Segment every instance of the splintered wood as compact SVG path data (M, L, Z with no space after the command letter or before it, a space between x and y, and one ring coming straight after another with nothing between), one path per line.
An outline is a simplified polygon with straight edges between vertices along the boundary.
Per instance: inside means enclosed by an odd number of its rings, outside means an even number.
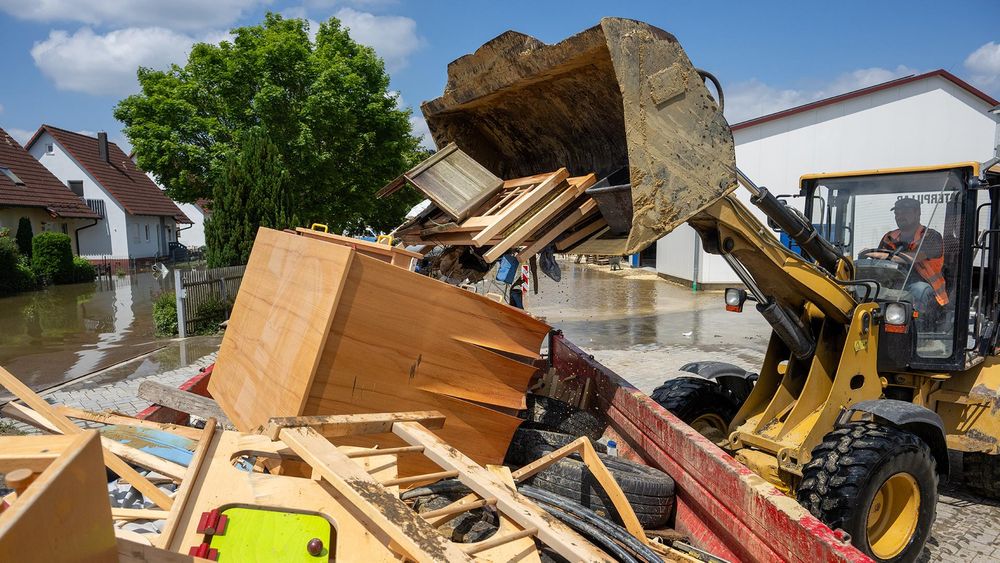
M251 432L263 427L270 417L438 410L448 418L439 435L479 463L501 463L519 419L507 413L524 408L524 397L549 326L520 311L475 294L360 254L350 248L268 229L259 231L208 389L238 429ZM404 459L400 472L405 476L424 469ZM405 445L387 436L379 445L390 447ZM371 439L338 441L371 446Z
M436 203L421 214L398 228L394 233L406 243L413 245L466 246L483 249L477 252L488 263L492 263L508 252L514 252L518 261L523 264L550 244L557 243L571 232L578 233L585 227L602 221L596 203L585 192L598 180L594 174L572 177L564 167L556 171L508 180L498 184L483 198L483 183L467 179L469 192L476 194L465 201L461 215L439 204L437 194L439 186L413 180L405 175L384 188L378 195L388 195L399 189L406 179ZM472 160L450 144L416 168L426 172L444 163L440 154L450 155L461 154L463 159ZM464 179L451 175L451 181L460 184ZM593 235L600 229L590 229L586 234ZM578 237L573 244L581 242L587 237Z

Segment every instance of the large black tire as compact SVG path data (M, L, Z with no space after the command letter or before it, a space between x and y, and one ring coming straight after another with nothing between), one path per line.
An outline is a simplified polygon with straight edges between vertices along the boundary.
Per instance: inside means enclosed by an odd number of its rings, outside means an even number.
M962 461L964 477L964 484L967 488L976 493L992 499L1000 499L1000 455L993 455L982 453L973 453L969 452L963 454Z
M839 528L849 533L855 546L878 561L914 561L922 551L930 533L936 510L938 477L935 460L928 446L916 435L897 428L871 422L853 422L827 434L822 443L813 450L811 460L803 469L803 478L797 490L797 500L815 516L832 528ZM897 540L880 530L894 530L898 533ZM918 508L906 503L907 499L917 501ZM870 534L869 522L874 517Z
M663 526L671 517L675 503L674 482L668 475L656 469L620 458L606 455L606 448L603 444L595 442L594 447L618 484L636 513L639 522L645 527L654 528ZM612 514L616 519L611 501L583 462L574 456L563 459L529 479L526 483L574 501L602 515ZM524 465L571 442L575 438L567 435L533 429L520 428L515 434L505 462L517 466Z
M652 392L651 398L670 412L717 444L724 442L728 437L728 427L742 404L739 400L715 381L693 377L679 377L666 381Z
M578 409L567 403L544 396L529 394L527 398L527 427L557 432L570 435L574 437L587 436L593 441L599 441L607 427L607 423L591 413Z
M527 427L523 424L514 434L505 459L505 464L517 466L525 465L552 451L556 450L572 442L576 437L570 435ZM601 442L591 442L598 453L606 453L607 449L605 444Z

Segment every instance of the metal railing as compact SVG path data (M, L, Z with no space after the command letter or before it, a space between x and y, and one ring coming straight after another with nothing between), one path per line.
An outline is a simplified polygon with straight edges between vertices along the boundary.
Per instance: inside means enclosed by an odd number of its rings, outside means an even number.
M204 306L214 300L222 303L224 310L224 319L228 319L245 271L245 266L232 266L202 270L174 270L175 291L177 302L178 332L181 337L186 337L193 332L198 323L207 319L199 316Z

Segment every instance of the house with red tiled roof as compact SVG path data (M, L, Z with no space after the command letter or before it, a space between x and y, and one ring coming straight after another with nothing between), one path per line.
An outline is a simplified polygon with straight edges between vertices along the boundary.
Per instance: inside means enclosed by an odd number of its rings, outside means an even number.
M73 242L74 252L77 252L77 241L81 230L91 228L99 221L100 215L88 206L82 197L74 193L27 152L4 130L0 128L0 227L6 227L15 233L21 218L26 217L31 221L33 234L45 231L57 231L69 234Z
M205 221L211 215L210 202L200 197L195 203L174 202L191 221L189 225L179 228L177 232L178 241L190 249L196 249L205 247ZM165 188L152 173L147 172L147 176L165 193ZM136 156L134 152L128 156L136 163Z
M80 255L95 261L123 262L128 261L149 261L169 255L169 242L176 242L179 225L186 225L192 222L125 153L102 132L94 137L43 124L26 145L26 150L49 171L87 201L100 213L103 219L96 227L80 232Z

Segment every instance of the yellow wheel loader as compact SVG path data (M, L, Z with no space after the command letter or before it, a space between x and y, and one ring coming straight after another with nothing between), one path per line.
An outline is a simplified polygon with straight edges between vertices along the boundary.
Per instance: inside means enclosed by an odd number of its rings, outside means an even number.
M749 300L774 329L757 378L716 358L683 367L691 376L666 383L653 397L718 443L755 472L795 498L829 526L844 530L859 548L880 561L911 561L921 552L934 520L938 481L949 473L948 448L967 453L966 470L980 473L982 489L999 494L1000 368L997 364L1000 176L989 170L994 162L805 176L801 184L803 214L738 172L731 130L722 115L722 92L712 95L705 81L712 76L694 67L675 38L663 30L632 20L604 18L599 25L552 45L509 31L450 64L444 95L421 106L437 146L452 142L502 178L522 177L566 166L572 174L597 173L600 178L627 169L631 187L631 205L596 200L612 228L601 237L617 238L621 254L638 252L685 221L699 233L704 249L723 256L746 287L726 292L726 307L738 312ZM897 209L917 214L919 238L912 222L897 223ZM733 193L740 183L748 192L756 214ZM771 228L780 228L796 246L796 252L782 245Z

